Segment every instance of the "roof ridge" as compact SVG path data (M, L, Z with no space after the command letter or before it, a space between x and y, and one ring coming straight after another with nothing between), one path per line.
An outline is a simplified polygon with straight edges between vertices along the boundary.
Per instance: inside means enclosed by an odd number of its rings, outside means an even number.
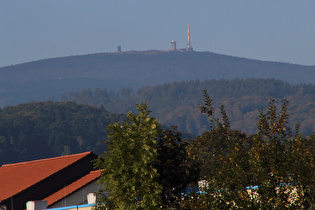
M77 153L78 154L65 155L49 158L35 160L22 162L13 163L9 164L5 164L0 167L4 167L13 166L19 165L28 164L32 163L41 162L49 160L59 159L67 157L80 156L86 154L86 155L92 153L92 151L87 151L89 152Z
M47 197L42 200L46 200L47 202L48 207L53 204L74 193L81 189L85 186L98 179L101 175L102 168L97 170L93 170L91 171L87 174L83 176L71 183L65 186ZM62 191L62 195L61 193Z

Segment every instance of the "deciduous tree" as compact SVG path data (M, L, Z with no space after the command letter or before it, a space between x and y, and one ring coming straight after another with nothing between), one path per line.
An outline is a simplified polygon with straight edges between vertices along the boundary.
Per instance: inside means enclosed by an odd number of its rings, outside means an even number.
M271 98L267 113L261 110L257 125L258 127L258 132L248 138L238 134L230 129L229 122L224 107L221 107L221 119L214 117L214 110L212 106L212 101L207 92L204 90L205 104L200 110L210 118L211 126L209 134L195 140L196 152L199 156L203 164L210 164L210 169L205 166L204 175L208 183L205 193L193 197L192 201L212 209L228 209L235 208L260 209L309 208L314 202L314 159L312 152L314 141L314 137L305 138L296 130L295 135L288 126L287 101L283 101L280 113L277 112L275 102ZM190 205L186 197L184 205ZM200 149L204 143L206 149Z
M197 161L191 156L188 149L189 143L181 139L181 134L177 131L175 126L172 126L172 129L162 131L160 139L159 139L157 148L158 150L158 160L156 166L158 170L159 176L159 182L162 187L162 192L161 196L163 201L163 207L167 207L178 208L178 200L182 192L184 191L188 184L197 182L199 177L199 165Z
M103 169L100 181L104 188L109 191L109 197L100 202L99 209L105 208L122 209L156 209L161 203L161 192L162 188L158 181L159 175L155 166L158 153L156 148L157 144L157 139L160 132L159 125L155 118L150 117L147 103L144 103L137 106L139 114L132 114L130 111L127 115L127 121L124 123L113 123L108 126L109 134L108 146L108 150L102 154L96 162L96 166Z

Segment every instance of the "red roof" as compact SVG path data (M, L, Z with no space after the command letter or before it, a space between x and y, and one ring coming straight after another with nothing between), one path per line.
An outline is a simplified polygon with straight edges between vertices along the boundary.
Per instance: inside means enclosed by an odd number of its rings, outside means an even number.
M6 164L0 167L0 201L8 198L17 194L43 180L56 173L66 167L72 164L93 152L86 152L84 153L76 154L57 157L45 159L31 161L12 164Z
M55 203L65 197L71 194L81 188L85 186L95 180L99 178L101 174L101 170L97 170L95 171L91 171L90 173L74 182L58 191L42 200L47 200L47 206L49 206Z

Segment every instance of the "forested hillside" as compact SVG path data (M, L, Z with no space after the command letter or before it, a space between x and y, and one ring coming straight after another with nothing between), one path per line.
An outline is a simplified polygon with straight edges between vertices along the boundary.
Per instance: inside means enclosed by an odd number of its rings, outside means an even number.
M123 88L130 88L135 90L143 86L160 84L183 81L198 80L248 78L271 78L280 79L291 84L306 83L315 84L315 66L306 66L284 63L262 61L223 55L209 52L185 52L151 51L111 53L104 53L48 59L0 68L0 107L22 103L45 100L58 97L62 94L72 91L79 91L85 88L115 90Z
M301 123L301 132L308 135L315 131L315 86L302 84L294 85L278 80L272 79L235 79L233 80L219 80L176 82L162 85L142 87L136 92L131 89L122 89L118 91L109 91L105 89L95 89L97 90L86 89L82 91L66 93L61 96L61 101L73 101L82 104L91 104L99 107L104 106L107 110L117 113L124 113L129 110L134 110L136 103L146 102L150 105L149 109L152 110L152 116L155 116L162 124L169 125L177 125L179 129L190 133L199 134L208 129L209 124L204 116L199 112L199 107L203 102L203 98L202 91L207 89L210 96L214 102L214 106L218 108L221 104L225 105L233 129L239 129L249 134L256 132L256 123L260 109L266 109L270 98L276 99L276 103L280 104L282 99L287 99L289 102L288 109L289 107L290 121L292 124Z
M106 139L106 128L109 123L125 120L125 115L112 114L102 108L98 108L86 105L79 105L72 102L38 102L15 106L11 106L0 109L0 164L12 162L23 161L48 157L57 156L64 154L77 153L85 151L93 151L99 154L105 150L104 140Z

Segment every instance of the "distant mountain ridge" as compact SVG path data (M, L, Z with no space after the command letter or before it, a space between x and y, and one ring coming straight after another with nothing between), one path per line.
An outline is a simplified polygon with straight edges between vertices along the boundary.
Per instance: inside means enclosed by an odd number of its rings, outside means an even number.
M305 83L315 84L315 66L306 66L286 63L262 61L223 55L210 52L200 52L156 51L135 51L116 53L103 53L75 56L48 59L10 66L0 68L0 107L33 101L46 100L50 98L57 98L62 94L71 91L81 90L85 88L105 88L109 90L115 90L126 87L136 89L141 87L169 83L176 81L207 80L211 79L258 78L275 78L292 84Z
M176 125L181 131L198 135L209 129L209 123L204 115L200 113L200 105L204 104L203 90L207 90L213 102L213 106L218 114L220 105L224 105L230 120L231 129L238 129L244 131L248 134L252 134L257 132L257 128L256 121L259 115L261 109L267 109L270 98L274 99L279 107L282 106L280 102L284 99L288 100L288 110L290 117L289 121L292 127L299 122L301 134L311 135L315 129L315 85L307 84L303 84L291 85L280 80L270 79L249 79L213 80L199 81L186 81L176 82L148 87L148 86L140 88L136 92L130 89L122 89L116 92L98 89L94 91L87 89L77 92L70 92L61 96L61 101L72 101L81 104L87 104L99 107L103 106L107 110L114 113L125 113L130 110L136 112L134 104L145 102L149 104L152 115L158 119L161 124L168 125Z

